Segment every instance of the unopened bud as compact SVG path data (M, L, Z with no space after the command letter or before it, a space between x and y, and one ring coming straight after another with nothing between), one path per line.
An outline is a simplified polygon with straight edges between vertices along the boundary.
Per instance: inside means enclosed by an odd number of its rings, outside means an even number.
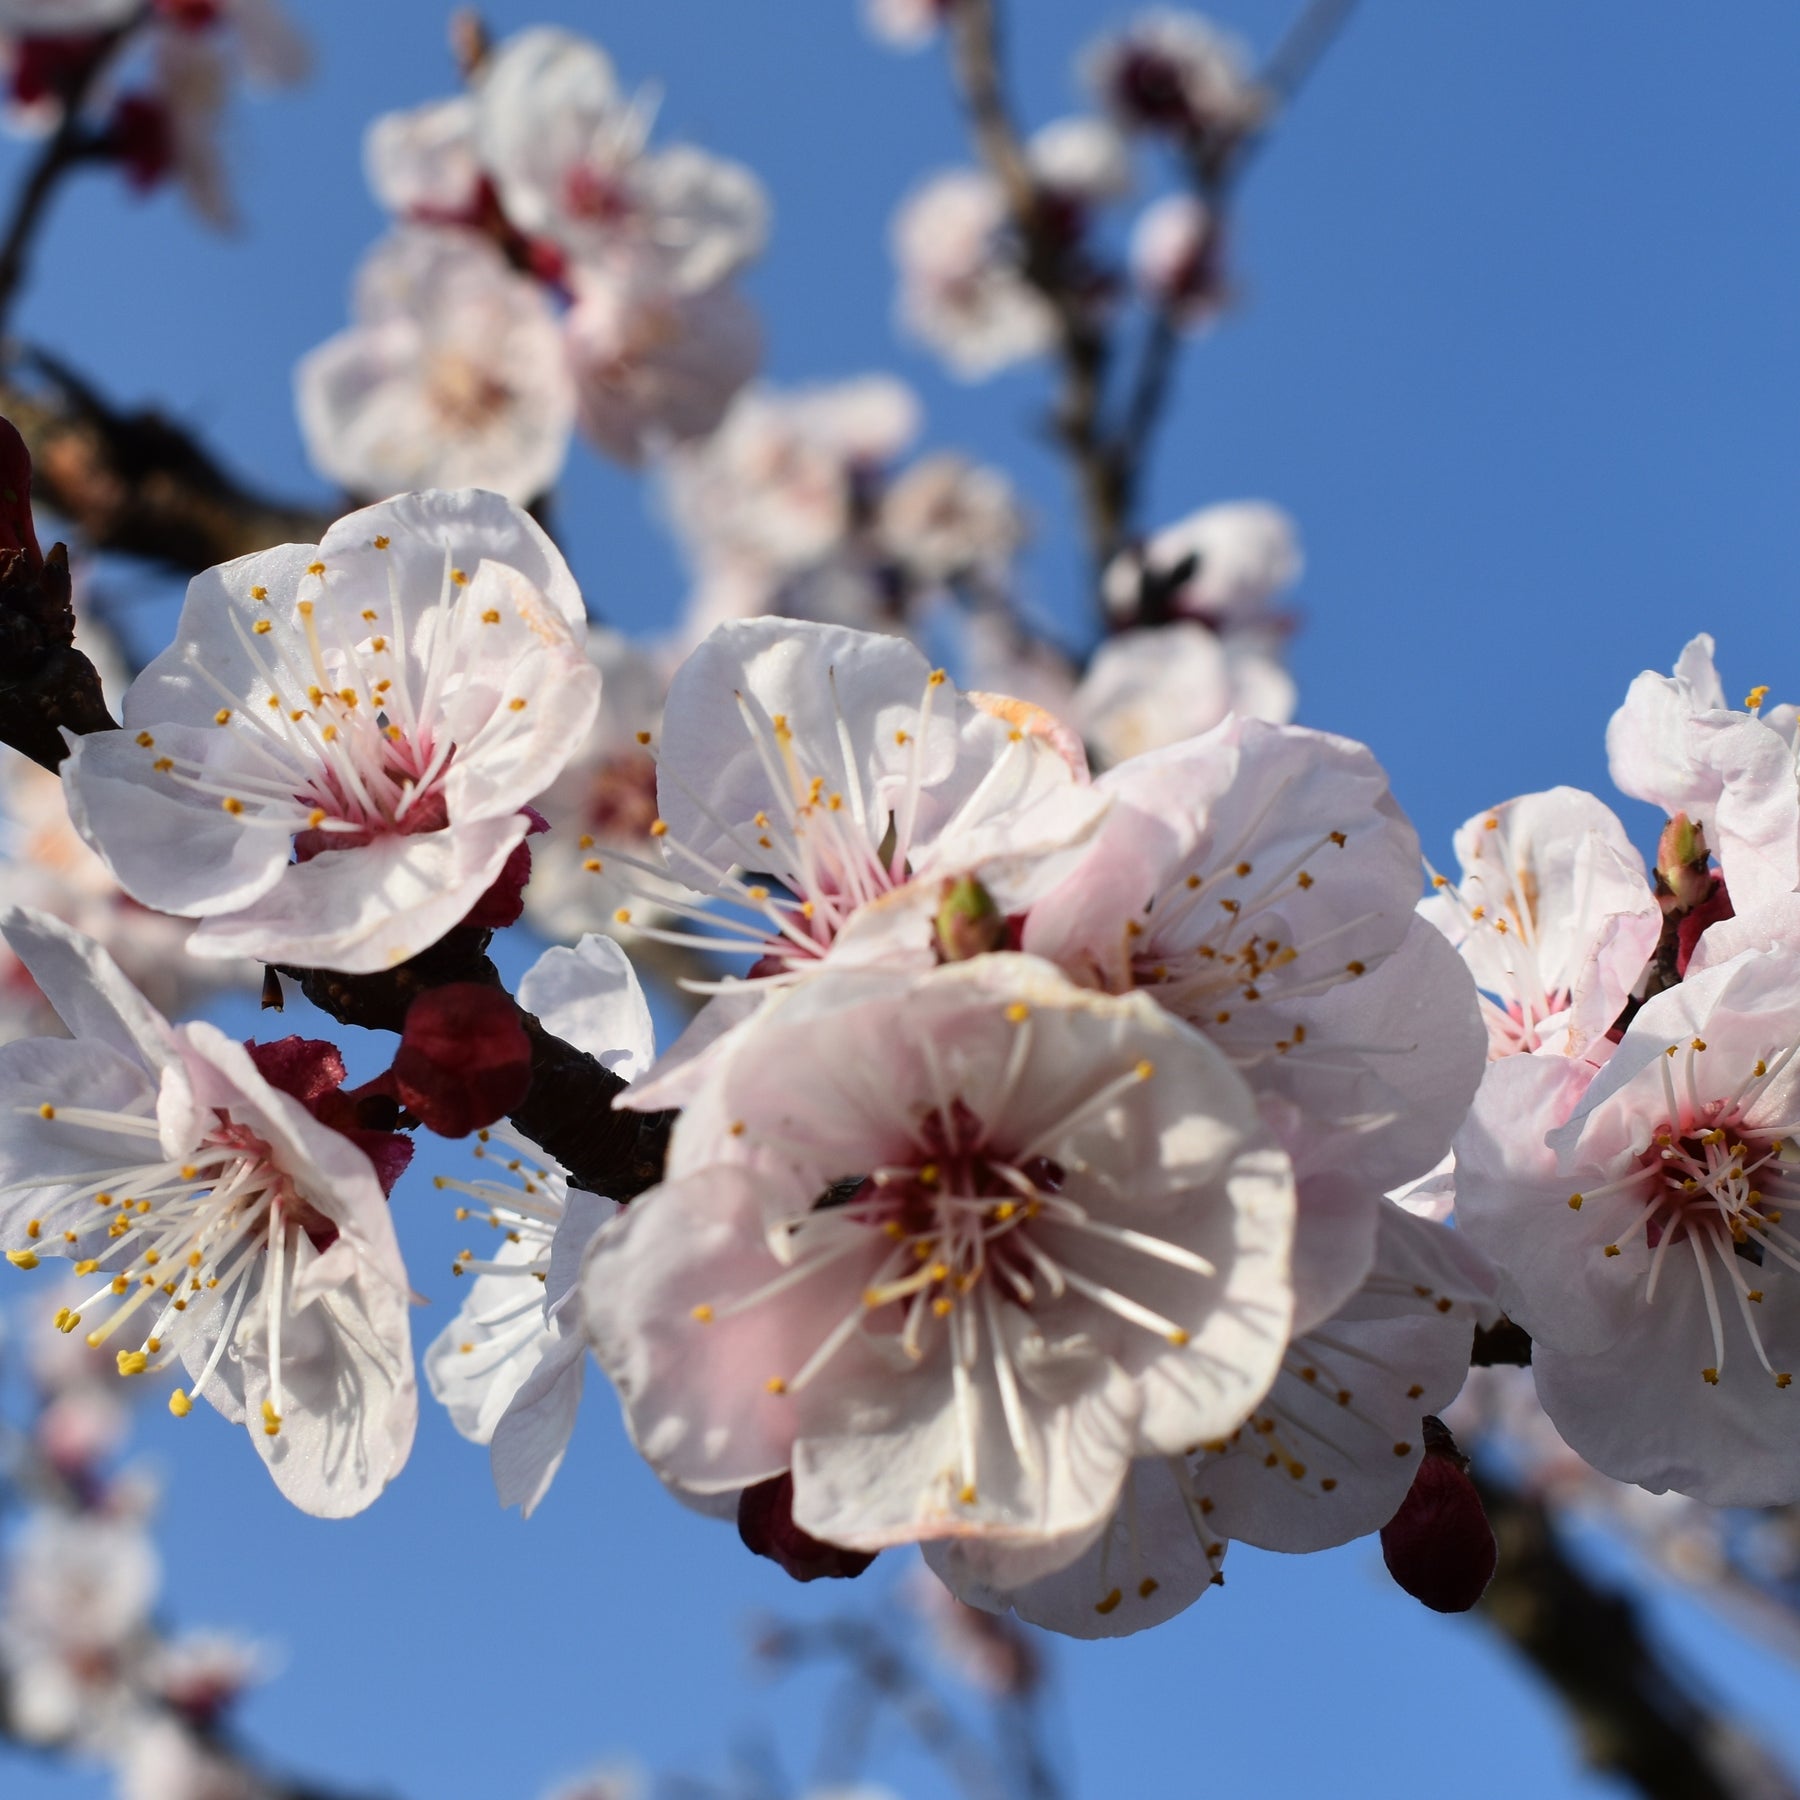
M935 942L942 961L958 962L998 949L1006 936L1006 920L990 894L975 877L965 876L945 881L935 924Z
M1467 1611L1478 1602L1493 1576L1497 1561L1497 1545L1479 1494L1450 1433L1436 1419L1426 1419L1424 1435L1427 1448L1404 1503L1380 1533L1384 1560L1396 1583L1432 1610L1449 1613Z
M405 1019L401 1044L390 1073L400 1102L433 1131L453 1138L494 1123L522 1103L531 1081L531 1047L513 1001L502 990L477 983L453 983L424 991L412 1002Z
M1656 861L1656 873L1665 895L1665 911L1685 911L1699 905L1709 897L1712 879L1708 867L1709 852L1703 828L1679 811L1670 819L1659 839Z
M875 1560L874 1554L849 1550L817 1540L796 1525L792 1515L793 1486L791 1474L786 1473L744 1489L739 1501L738 1524L741 1539L752 1552L776 1562L796 1581L807 1582L822 1578L852 1579L861 1575Z

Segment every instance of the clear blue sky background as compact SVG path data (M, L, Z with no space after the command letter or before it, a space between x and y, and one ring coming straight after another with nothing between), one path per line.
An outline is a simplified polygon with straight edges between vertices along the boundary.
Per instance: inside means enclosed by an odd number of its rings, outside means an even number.
M1459 820L1498 798L1565 780L1604 791L1603 726L1632 673L1669 663L1692 630L1717 633L1731 691L1765 681L1794 698L1796 437L1800 12L1779 0L1708 9L1639 0L1386 0L1361 12L1248 183L1237 247L1242 311L1188 362L1153 484L1152 523L1212 499L1266 495L1295 512L1310 550L1297 663L1304 719L1372 742L1436 855ZM182 1621L226 1623L285 1646L287 1672L247 1710L252 1736L296 1767L424 1800L521 1800L608 1751L714 1773L751 1725L803 1746L829 1690L748 1685L736 1622L756 1608L812 1617L883 1590L884 1564L854 1590L800 1590L667 1501L631 1456L598 1381L568 1467L529 1526L493 1506L484 1463L428 1406L412 1466L368 1517L326 1526L286 1510L239 1435L209 1416L146 1418L145 1445L167 1471L172 1606ZM1059 1734L1086 1800L1150 1792L1289 1795L1593 1795L1561 1716L1478 1624L1433 1618L1389 1587L1370 1544L1300 1561L1233 1551L1226 1588L1162 1632L1061 1652ZM1080 568L1059 471L1040 442L1037 375L960 389L893 334L885 230L891 207L919 173L963 156L938 61L889 57L863 38L850 0L495 0L498 28L553 18L600 35L627 77L665 83L664 128L751 163L774 192L775 242L749 284L769 323L771 374L789 382L890 367L920 387L933 443L963 445L1012 469L1041 525L1029 578L1045 606L1072 611ZM312 0L319 75L304 93L241 108L234 123L247 230L236 242L207 239L167 197L136 206L92 176L60 209L19 324L124 396L168 403L270 485L317 491L302 462L287 390L295 356L340 326L352 263L380 226L359 178L359 132L376 112L448 89L436 0ZM602 610L627 626L666 620L681 594L679 569L634 483L578 455L559 514L572 563ZM1800 1680L1674 1602L1658 1613L1682 1649L1800 1760ZM1015 0L1018 86L1034 122L1071 103L1070 51L1116 9L1093 0ZM422 1287L448 1299L451 1231L416 1181L399 1196ZM102 1792L0 1756L6 1800ZM1228 18L1267 47L1291 5L1239 0ZM882 1765L915 1798L941 1791L913 1761Z

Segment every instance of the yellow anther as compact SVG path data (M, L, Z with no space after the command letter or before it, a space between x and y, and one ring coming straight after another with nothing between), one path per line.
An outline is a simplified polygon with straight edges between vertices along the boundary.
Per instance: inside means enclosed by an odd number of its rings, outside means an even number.
M514 697L508 703L509 710L516 712L525 710L528 700L524 697Z
M947 1297L940 1296L933 1301L932 1308L934 1315L941 1318L949 1315L953 1308L953 1301Z
M1118 1607L1122 1600L1122 1591L1116 1587L1108 1592L1102 1599L1095 1604L1095 1612L1102 1615L1108 1615Z
M141 1374L148 1368L149 1357L143 1350L121 1351L116 1354L116 1363L119 1375L127 1377Z
M734 1137L740 1137L744 1134L746 1127L745 1120L736 1120L729 1126L729 1134Z
M1329 834L1329 841L1337 847L1343 847L1347 842L1347 836L1343 831L1334 830Z
M1142 1059L1137 1062L1134 1070L1137 1080L1146 1081L1152 1078L1155 1072L1155 1066L1153 1062L1147 1059Z
M373 539L373 547L379 550L384 550L388 548L390 543L390 538L386 534L378 535Z
M1777 1372L1774 1377L1776 1387L1783 1389L1789 1387L1792 1381L1792 1375L1788 1372Z
M1008 1022L1015 1024L1023 1023L1030 1015L1030 1008L1027 1003L1020 1001L1015 1001L1005 1008L1004 1016Z
M1346 972L1353 976L1359 976L1366 972L1366 964L1360 960L1352 960L1345 965Z
M484 611L481 616L483 623L491 625L501 622L501 614L498 609L490 608Z
M214 714L215 724L221 726L228 724L232 716L231 708L223 707Z
M40 1260L35 1251L28 1249L7 1251L7 1259L13 1266L22 1270L29 1270L37 1268Z
M315 561L308 565L307 574L314 576L321 576L325 573L326 565L321 561ZM302 602L301 607L303 612L310 610L311 602Z
M1405 1441L1396 1441L1393 1446L1393 1454L1397 1457L1403 1457L1409 1455L1412 1450L1412 1445Z
M1759 684L1751 689L1746 696L1743 704L1746 710L1755 711L1762 705L1770 689L1767 684Z
M1190 1333L1183 1328L1176 1328L1167 1334L1167 1341L1173 1346L1178 1348L1186 1346L1190 1341Z
M1703 1378L1708 1385L1717 1385L1719 1380L1719 1370L1715 1367L1708 1367L1701 1371Z
M973 1483L967 1483L960 1489L958 1497L960 1502L965 1505L972 1505L976 1504L978 1497L977 1489Z
M897 729L894 735L895 744L902 747L910 741L910 734L903 729Z
M765 1383L765 1389L769 1394L779 1396L785 1394L787 1390L787 1383L785 1379L779 1376L771 1376Z
M242 814L244 810L244 803L239 799L232 796L225 796L221 801L222 809L232 816L237 816Z
M658 818L650 825L650 836L657 838L665 836L668 830L666 822Z
M250 598L256 601L263 601L267 599L268 589L262 585L255 585L249 590Z
M940 669L933 670L928 678L928 685L933 688L941 687L947 680L946 670Z
M629 909L621 908L616 910L614 917L619 924L628 924L632 921Z
M652 734L647 731L640 731L635 734L637 743L641 746L647 747L652 741Z
M54 1105L47 1103L42 1103L38 1110L40 1117L46 1120L52 1120L56 1117Z
M450 579L453 585L460 587L466 586L468 582L468 575L462 569L452 568L450 575Z
M1604 1255L1609 1258L1618 1257L1621 1253L1620 1246L1616 1244L1609 1244L1604 1247Z
M264 1434L271 1437L280 1435L282 1421L280 1415L275 1412L272 1402L266 1400L262 1403L261 1412Z
M192 1410L192 1401L185 1391L179 1388L170 1394L168 1405L170 1413L177 1419L187 1418Z
M155 760L152 766L155 771L161 773L170 772L174 766L174 762L172 758L165 756Z
M1314 884L1314 879L1306 870L1301 870L1297 877L1297 885L1304 890L1310 889Z
M1704 1052L1707 1048L1705 1041L1699 1037L1695 1037L1691 1042L1690 1047L1694 1052Z
M41 1222L34 1219L27 1222L26 1232L27 1238L36 1239L41 1235Z
M992 1217L998 1222L1004 1222L1010 1219L1017 1211L1017 1206L1015 1202L1007 1200L997 1204L993 1210Z

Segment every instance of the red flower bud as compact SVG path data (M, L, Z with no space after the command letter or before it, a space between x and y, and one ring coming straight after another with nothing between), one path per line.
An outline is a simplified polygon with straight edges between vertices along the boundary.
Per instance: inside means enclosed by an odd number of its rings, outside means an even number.
M107 128L105 146L108 153L120 165L129 185L140 194L151 191L169 175L175 162L175 134L167 104L153 95L127 92L117 99Z
M1466 1471L1465 1459L1452 1448L1427 1450L1405 1501L1380 1534L1385 1564L1398 1585L1433 1611L1466 1612L1478 1602L1495 1572L1498 1548L1476 1487Z
M531 1047L512 1000L501 990L478 983L454 983L424 991L409 1007L390 1077L399 1100L429 1128L445 1136L460 1137L500 1119L521 1104L531 1083Z
M823 1578L852 1579L861 1575L875 1560L874 1554L849 1550L817 1540L795 1525L792 1514L793 1484L791 1474L786 1473L744 1489L739 1499L738 1524L741 1539L752 1552L778 1563L791 1578L804 1583Z

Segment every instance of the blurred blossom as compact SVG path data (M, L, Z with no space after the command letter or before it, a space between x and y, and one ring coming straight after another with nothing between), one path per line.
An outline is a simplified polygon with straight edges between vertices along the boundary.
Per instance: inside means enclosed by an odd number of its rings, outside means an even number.
M132 1659L142 1648L161 1581L160 1562L147 1536L136 1522L49 1511L34 1513L9 1545L0 1615L0 1668L5 1674L9 1720L16 1734L29 1743L99 1745L120 1727L132 1702L127 1680Z
M1277 724L1291 720L1297 697L1291 677L1271 656L1255 648L1237 648L1198 622L1179 621L1169 626L1125 632L1102 643L1069 704L1070 719L1103 766L1115 766L1127 759L1209 730L1231 712Z
M949 583L970 574L1001 579L1025 542L1026 524L1021 504L1005 474L996 469L976 464L960 454L944 452L923 457L898 475L882 497L876 517L875 534L884 552L918 581L929 584Z
M1245 46L1199 14L1172 8L1155 8L1139 14L1122 32L1099 40L1085 53L1084 70L1090 87L1103 106L1126 128L1167 137L1183 147L1205 155L1237 140L1261 121L1268 101L1251 74Z
M1165 310L1176 325L1191 332L1213 321L1227 298L1216 223L1208 208L1194 196L1179 193L1164 196L1147 207L1134 224L1128 256L1135 289L1148 304Z
M640 259L572 271L575 302L564 324L581 428L595 448L631 466L659 448L711 434L760 361L762 336L755 311L735 288L724 284L694 292L669 283L657 263Z
M1129 146L1115 126L1106 120L1084 114L1058 119L1040 129L1029 142L1027 153L1033 174L1044 191L1066 201L1092 207L1121 199L1131 190L1132 176Z
M205 1632L157 1643L145 1658L144 1678L147 1688L165 1705L194 1725L204 1727L215 1723L249 1688L267 1678L269 1657L255 1645L222 1632Z
M630 940L636 929L616 921L617 910L627 906L639 924L660 922L658 901L689 898L689 890L660 871L661 856L650 830L657 820L656 767L649 746L659 734L668 676L658 660L609 627L589 627L586 653L602 674L603 705L584 742L554 782L533 803L550 827L533 842L533 874L523 894L527 920L548 941L570 941L589 931L606 931Z
M574 419L575 395L557 322L539 286L508 268L496 248L472 232L404 226L374 247L357 275L354 308L358 322L302 358L295 375L299 419L314 466L358 498L371 499L429 486L487 488L523 504L549 490L562 468Z
M364 141L364 173L375 199L392 214L424 223L472 222L478 210L484 179L475 138L476 104L471 95L464 94L379 116L369 128Z
M911 51L925 47L937 33L953 0L862 0L864 20L871 34L892 48Z
M906 447L918 429L918 405L910 390L890 377L872 375L790 392L755 386L741 394L714 435L670 454L664 470L670 515L702 571L737 558L766 571L791 572L833 550L857 520L864 490Z
M1117 556L1105 571L1103 590L1108 609L1117 619L1188 617L1219 630L1271 622L1271 605L1299 580L1304 564L1294 523L1284 511L1264 501L1237 501L1206 506L1154 534L1144 546Z
M941 354L953 373L966 380L981 380L1012 364L1044 354L1055 338L1055 316L1046 299L1027 283L1019 267L1005 195L994 177L973 169L951 169L925 179L902 204L892 224L891 243L899 278L899 316L902 328Z
M595 261L627 252L651 255L663 263L670 282L691 290L711 287L758 255L767 237L768 205L762 186L748 170L685 144L654 151L646 146L655 106L621 94L609 60L598 46L574 34L539 26L507 39L485 65L478 95L477 141L507 216L520 231L553 240L572 261Z
M211 1748L179 1722L166 1718L149 1717L132 1722L116 1760L119 1800L275 1800L275 1791L238 1763Z

